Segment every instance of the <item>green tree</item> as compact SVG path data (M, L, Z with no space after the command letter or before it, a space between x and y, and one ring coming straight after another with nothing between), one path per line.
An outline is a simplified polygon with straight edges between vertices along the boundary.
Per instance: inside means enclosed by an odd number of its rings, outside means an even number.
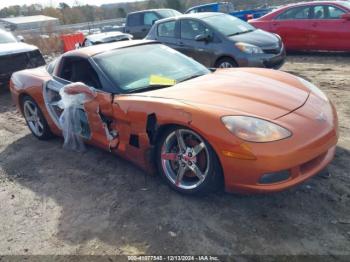
M70 6L64 2L60 2L62 3L59 3L59 8L62 10L71 8L70 7Z
M118 8L117 11L117 17L122 18L126 17L127 14L124 8Z
M150 9L155 9L160 7L159 3L154 0L149 0L147 3L147 7L145 8Z
M179 11L182 12L184 11L185 7L181 2L180 0L166 0L164 5L165 5L166 8L174 9Z

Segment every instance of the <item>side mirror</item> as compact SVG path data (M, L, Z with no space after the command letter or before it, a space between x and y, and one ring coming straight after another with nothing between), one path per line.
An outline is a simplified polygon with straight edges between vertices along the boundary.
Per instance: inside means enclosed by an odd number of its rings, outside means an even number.
M20 42L24 42L24 37L20 35L18 37L17 35L17 40Z
M346 20L350 20L350 13L346 13L342 15L341 18L342 19Z
M211 36L210 36L206 34L199 34L201 35L197 35L195 38L196 41L201 42L210 42L211 40Z

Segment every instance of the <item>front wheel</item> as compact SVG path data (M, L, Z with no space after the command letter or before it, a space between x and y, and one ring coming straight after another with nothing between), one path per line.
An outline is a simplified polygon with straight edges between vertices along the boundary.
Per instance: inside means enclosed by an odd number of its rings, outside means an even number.
M221 173L218 160L214 151L208 143L198 134L190 129L178 127L174 127L166 131L160 139L157 150L157 164L159 172L172 188L179 192L187 194L204 194L217 189L219 187L221 180Z
M233 68L238 67L237 63L231 58L227 57L225 58L223 58L217 61L215 65L216 68Z

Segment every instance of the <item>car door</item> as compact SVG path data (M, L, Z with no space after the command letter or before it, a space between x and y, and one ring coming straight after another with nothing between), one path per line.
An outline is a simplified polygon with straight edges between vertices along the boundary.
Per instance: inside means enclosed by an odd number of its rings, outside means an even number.
M156 40L174 49L180 50L178 44L179 40L179 36L177 28L178 28L176 20L171 20L173 21L169 21L158 24L157 27L156 33L157 37Z
M180 23L180 37L178 45L178 50L183 53L197 61L208 67L212 67L212 57L215 52L216 43L212 41L214 38L214 34L212 30L203 23L199 21L190 19L183 19ZM212 40L208 41L197 41L196 38L200 35L206 35Z
M112 94L103 90L99 76L96 71L87 59L75 57L67 57L62 59L60 69L52 79L46 83L44 91L45 102L51 116L59 127L59 123L60 111L58 107L60 98L59 91L65 86L72 83L82 82L88 87L94 95L81 106L78 121L81 128L81 137L93 144L107 150L117 144L117 138L116 134L112 129L110 131L109 122L113 117L113 98Z
M345 19L340 18L346 13L346 11L334 5L323 4L313 6L313 14L312 21L313 21L311 34L310 35L310 41L311 49L317 50L336 51L350 51L350 21Z
M282 39L287 49L292 50L306 50L310 48L310 34L312 29L311 10L311 6L307 5L306 6L296 7L290 8L285 11L276 17L272 22L271 27L271 31L281 36Z

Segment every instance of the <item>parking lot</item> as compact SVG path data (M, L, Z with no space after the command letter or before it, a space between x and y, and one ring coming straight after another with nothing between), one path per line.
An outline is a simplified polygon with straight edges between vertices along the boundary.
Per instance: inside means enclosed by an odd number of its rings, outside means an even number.
M31 135L22 118L11 103L10 93L4 91L0 95L0 254L93 254L97 255L134 254L274 254L317 254L350 255L350 77L350 55L310 54L292 54L282 70L307 78L324 90L336 106L339 115L340 135L336 156L329 168L332 177L318 176L300 186L278 194L246 196L218 193L203 197L190 197L181 195L171 190L156 176L147 176L132 164L96 148L89 147L87 152L83 154L62 150L63 139L58 138L48 142L40 142Z

